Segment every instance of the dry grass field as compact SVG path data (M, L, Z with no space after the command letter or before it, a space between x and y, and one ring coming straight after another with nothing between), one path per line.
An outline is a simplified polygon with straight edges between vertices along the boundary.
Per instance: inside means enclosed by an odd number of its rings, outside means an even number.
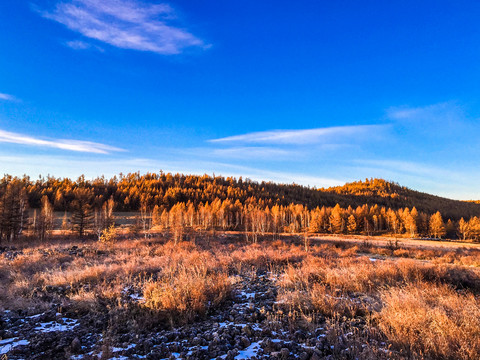
M96 242L59 239L52 243L6 246L0 249L0 355L7 359L218 359L323 359L480 359L480 249L453 244L449 247L425 248L391 242L381 243L366 240L312 239L306 252L302 237L286 236L274 241L266 238L253 245L237 234L219 234L214 237L199 237L176 244L160 234L155 238L145 239L126 238L110 244Z

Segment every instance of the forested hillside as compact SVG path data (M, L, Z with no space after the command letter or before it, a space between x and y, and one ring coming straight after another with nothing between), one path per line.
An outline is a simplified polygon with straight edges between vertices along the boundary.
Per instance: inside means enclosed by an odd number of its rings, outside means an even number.
M480 215L480 203L453 200L419 192L382 179L370 179L346 184L342 186L323 189L311 188L294 184L278 184L270 182L257 182L241 178L204 176L163 173L164 172L141 175L137 173L116 176L110 179L102 177L89 181L82 176L75 180L64 178L47 177L34 180L27 177L16 179L6 175L0 182L0 192L13 180L19 181L25 189L30 208L40 208L42 197L46 195L57 211L71 210L76 188L84 188L90 191L95 205L100 206L108 199L113 198L116 211L138 211L142 202L146 202L150 208L156 205L168 208L179 202L191 202L196 207L201 203L212 203L215 199L237 201L244 203L253 203L263 206L301 204L310 209L323 206L332 207L338 203L342 208L361 206L365 204L382 206L395 209L416 207L417 210L430 214L439 211L445 216L457 220L463 217L467 218Z
M406 234L410 236L457 237L480 240L480 204L452 200L415 191L381 179L366 180L326 189L310 188L293 184L288 185L220 177L158 173L142 175L135 173L106 179L102 177L89 181L82 176L75 180L50 177L33 181L27 177L17 179L7 175L0 181L0 239L16 239L25 230L41 239L47 237L53 228L53 210L65 211L61 230L77 232L79 236L89 233L101 234L103 230L115 223L114 212L129 211L138 212L137 227L146 234L153 228L174 232L176 237L181 237L185 230L207 229L235 230L255 234L290 232L295 233L301 232L359 234L381 234L385 233Z
M343 204L361 203L376 204L396 209L407 207L410 208L415 207L419 210L430 214L439 211L447 217L457 220L462 217L478 216L480 209L480 203L454 200L449 199L413 190L393 182L389 182L382 179L367 179L364 181L359 181L346 184L342 186L334 187L320 190L332 194L338 195L338 202L343 201Z

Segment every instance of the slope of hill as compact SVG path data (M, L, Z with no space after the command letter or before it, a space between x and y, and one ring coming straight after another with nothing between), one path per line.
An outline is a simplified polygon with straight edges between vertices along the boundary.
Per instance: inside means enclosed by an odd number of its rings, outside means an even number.
M31 208L39 208L42 196L46 196L56 209L61 211L70 209L75 197L75 189L84 188L89 191L94 205L101 206L107 199L114 198L116 211L137 211L143 203L151 207L157 205L169 209L178 202L190 202L196 205L207 202L211 203L217 199L223 201L228 199L233 203L237 200L243 204L251 203L265 207L276 205L302 204L311 209L324 206L334 207L337 203L344 208L361 206L365 204L383 206L394 209L415 207L420 211L430 214L439 211L445 216L453 219L466 218L480 215L480 204L449 199L412 190L382 179L373 179L349 183L342 186L320 189L291 184L278 184L270 182L256 182L248 179L176 174L159 172L142 175L134 173L106 179L102 177L90 181L81 176L77 180L49 177L33 181L26 177L17 180L8 175L0 180L0 194L9 182L18 181L26 191Z
M457 219L463 217L480 216L480 204L477 202L473 202L454 200L413 190L393 182L389 182L382 179L367 179L364 181L359 181L346 184L342 186L333 187L320 190L331 194L335 194L342 198L347 203L351 202L358 203L376 204L396 209L403 207L410 208L414 206L419 210L430 214L436 211L439 211L446 216Z

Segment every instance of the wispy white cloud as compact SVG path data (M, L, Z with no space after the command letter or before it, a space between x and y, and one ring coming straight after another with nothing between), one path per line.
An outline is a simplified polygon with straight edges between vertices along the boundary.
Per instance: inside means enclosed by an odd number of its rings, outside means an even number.
M246 166L212 161L183 159L179 160L160 160L144 158L121 158L107 159L90 156L79 157L11 154L4 154L0 152L0 162L6 172L15 175L22 175L26 173L31 176L36 176L40 174L55 174L55 176L66 176L74 178L82 174L90 178L103 175L112 176L120 173L135 172L157 172L161 169L166 172L203 175L204 174L222 176L228 176L248 178L255 181L273 181L279 183L294 183L307 186L324 187L340 185L345 182L337 179L294 172L273 171Z
M210 142L217 143L244 143L298 145L318 143L326 142L334 140L341 140L347 137L355 137L374 136L385 129L385 125L360 125L356 126L340 126L320 128L295 130L275 130L249 133L210 140Z
M268 147L259 147L253 146L251 147L236 147L220 149L213 149L212 154L215 156L228 158L243 159L263 159L276 160L282 161L286 158L291 158L299 155L299 152L294 150L290 150Z
M9 101L15 101L19 100L14 96L9 94L4 93L0 93L0 100Z
M71 30L79 33L88 38L97 40L120 48L154 52L161 54L177 54L187 47L206 47L205 43L185 29L173 24L175 17L173 9L167 4L151 4L136 0L72 0L57 3L53 9L40 12L43 17L59 22ZM74 41L73 45L80 49L84 48L82 44Z
M73 49L78 50L83 50L88 49L92 46L88 43L83 41L77 40L73 40L75 41L68 41L64 44L67 46Z
M417 147L421 147L425 143L430 142L430 150L438 150L455 149L459 146L464 147L476 143L480 132L477 119L469 114L465 106L452 101L418 107L393 107L387 110L386 116L393 122L394 127L397 131L399 138L407 139L410 144ZM408 137L404 136L408 133Z
M432 124L439 124L456 123L460 122L466 118L465 112L461 106L452 101L418 107L392 107L387 110L387 118L401 122L407 122L411 124L417 124L421 126Z
M50 140L37 138L27 135L0 130L0 143L9 143L41 147L54 148L71 151L101 154L107 154L113 152L124 151L123 149L99 143L87 141L63 139L52 139Z
M363 164L361 165L371 166L377 169L384 170L393 171L398 174L405 174L433 178L438 178L453 180L458 179L458 172L451 171L438 166L434 166L430 164L412 161L404 160L380 159L363 159L361 160L355 160L354 163Z

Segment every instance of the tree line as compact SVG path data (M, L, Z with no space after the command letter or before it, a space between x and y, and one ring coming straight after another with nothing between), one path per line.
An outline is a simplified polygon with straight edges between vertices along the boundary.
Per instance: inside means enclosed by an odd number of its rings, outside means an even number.
M74 204L76 188L81 188L90 190L93 197L92 206L98 207L111 198L115 201L115 211L139 211L142 203L146 200L149 206L163 206L169 209L178 202L190 202L197 206L201 203L212 203L215 199L236 201L237 200L244 204L248 202L263 202L266 206L300 204L312 209L318 206L334 207L338 203L342 208L362 206L363 204L383 206L390 209L413 208L431 214L439 210L445 217L458 220L462 217L467 218L480 215L480 204L473 202L467 202L448 199L412 190L382 179L368 179L326 189L313 188L292 184L278 184L271 182L256 182L249 179L203 175L188 175L159 172L141 175L140 173L120 174L111 178L100 177L87 181L83 175L75 180L67 178L43 177L33 180L29 177L17 178L7 175L0 179L0 192L11 181L20 182L26 193L30 209L40 208L43 196L47 196L55 211L71 211Z
M437 205L451 202L455 205L448 215L435 208L430 212L421 204L410 206L396 206L406 203L411 203L426 196L381 179L373 179L328 189L317 189L294 185L286 185L223 177L170 174L161 173L141 175L136 173L106 179L102 177L89 181L82 176L77 179L46 177L33 181L27 177L20 178L5 176L0 182L0 240L15 240L26 230L44 240L53 230L54 211L64 211L61 229L74 231L81 236L87 233L95 233L100 237L102 231L114 223L114 211L134 211L139 214L134 228L146 234L157 228L172 232L176 238L191 230L237 230L256 238L259 234L288 232L295 233L302 232L346 234L367 234L372 235L386 233L407 234L411 236L454 237L479 240L480 234L480 220L475 216L462 216L472 213L480 214L480 205L441 198ZM466 210L457 212L463 204ZM439 197L431 196L430 202ZM385 200L374 204L379 198ZM385 206L391 201L394 206Z
M480 241L480 221L479 217L473 217L468 220L461 218L458 222L451 219L443 219L442 214L438 211L430 215L419 211L414 207L395 210L376 205L372 206L367 205L343 208L338 204L333 207L318 207L311 210L300 204L265 206L250 203L242 204L238 200L234 203L228 200L222 201L218 199L211 203L201 204L196 207L191 203L177 203L170 210L157 206L152 209L151 222L147 224L146 230L154 229L171 232L175 239L182 238L185 233L194 230L225 230L242 231L255 241L259 235L272 234L274 238L281 233L315 233L376 235L387 234L407 235L411 237L450 238L457 238Z

